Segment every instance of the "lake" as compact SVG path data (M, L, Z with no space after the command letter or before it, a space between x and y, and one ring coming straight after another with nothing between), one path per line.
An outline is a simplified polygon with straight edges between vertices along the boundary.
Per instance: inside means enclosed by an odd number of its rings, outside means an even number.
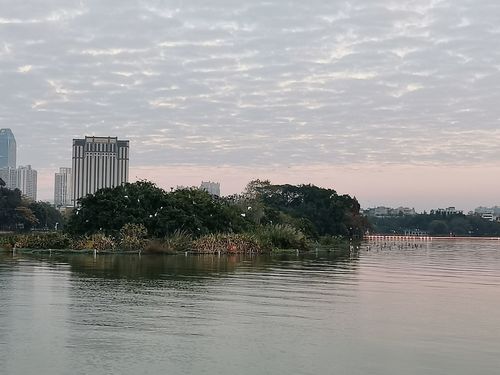
M498 374L500 370L500 241L466 240L435 240L417 242L363 242L358 249L313 253L306 256L291 255L250 257L101 255L36 255L0 253L0 374L296 374L443 375Z

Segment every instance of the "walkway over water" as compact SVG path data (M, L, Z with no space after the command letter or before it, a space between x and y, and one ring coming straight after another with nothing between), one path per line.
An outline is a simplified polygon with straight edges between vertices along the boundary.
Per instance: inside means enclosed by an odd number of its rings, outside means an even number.
M500 237L476 237L454 236L426 236L392 235L365 235L363 239L370 241L424 241L447 240L481 240L500 241Z

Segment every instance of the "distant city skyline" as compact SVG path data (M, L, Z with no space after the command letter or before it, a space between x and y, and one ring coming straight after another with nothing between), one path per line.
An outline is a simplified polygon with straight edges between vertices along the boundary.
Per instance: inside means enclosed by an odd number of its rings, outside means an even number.
M14 133L11 128L0 128L0 177L5 183L7 188L14 189L18 189L27 197L35 201L37 200L37 171L32 168L30 164L23 166L17 166L17 144Z
M223 182L222 195L236 194L242 192L246 184L254 178L268 179L275 183L305 184L310 183L320 186L334 188L341 194L348 194L356 196L363 208L382 206L396 207L407 206L414 208L419 212L427 211L441 207L456 206L465 212L472 211L479 206L492 206L498 204L497 201L485 201L484 196L467 195L468 192L480 189L490 196L496 197L496 185L477 185L477 181L482 178L482 174L493 175L500 173L500 166L485 166L485 171L469 167L467 172L477 178L468 181L462 179L464 167L449 167L445 176L439 166L409 166L400 171L398 166L390 165L378 168L373 168L361 165L354 167L338 167L334 168L330 166L306 168L289 167L283 170L279 167L267 168L235 168L225 165L201 170L195 165L176 165L151 168L141 166L133 167L133 158L130 170L130 182L143 179L151 180L166 190L178 185L189 186L198 186L202 176L208 176L212 179ZM38 199L53 202L54 198L54 175L59 170L55 168L42 168L43 172L42 188L38 187ZM391 199L380 199L371 192L370 186L366 186L360 182L368 175L371 175L372 187L379 189L388 189L392 192ZM433 177L424 184L420 181L420 194L410 196L406 193L412 185L418 183L417 179L421 173ZM444 194L437 194L434 190L435 183L439 184L444 179L449 179L449 182L455 185L455 189ZM333 176L324 177L324 170L336 171ZM234 177L244 176L239 180ZM460 197L471 197L465 200ZM281 173L280 179L275 178ZM344 177L337 180L336 176ZM401 177L394 180L394 176Z
M2 94L0 128L11 128L16 135L19 165L31 164L38 172L39 199L53 200L54 172L71 161L71 139L87 135L112 134L131 141L130 181L147 177L165 189L178 185L198 185L201 180L221 181L222 194L239 193L250 179L268 178L275 183L311 183L356 196L364 207L381 205L414 207L418 210L452 206L468 211L478 206L492 206L500 203L500 106L500 51L498 45L500 3L488 0L463 0L297 1L173 1L153 2L72 0L30 3L8 0L3 5L0 20L0 90Z

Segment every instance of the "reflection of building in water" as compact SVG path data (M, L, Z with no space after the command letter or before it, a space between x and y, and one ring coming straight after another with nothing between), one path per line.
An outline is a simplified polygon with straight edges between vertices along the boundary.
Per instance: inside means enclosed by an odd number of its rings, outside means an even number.
M220 183L216 182L206 181L208 182L202 181L200 187L200 189L206 191L210 194L216 196L220 196Z
M114 187L122 184L128 182L129 172L129 140L118 140L117 137L102 137L86 136L85 139L73 139L73 154L72 158L73 186L72 184L73 191L72 204L76 205L78 199L94 193L101 188Z

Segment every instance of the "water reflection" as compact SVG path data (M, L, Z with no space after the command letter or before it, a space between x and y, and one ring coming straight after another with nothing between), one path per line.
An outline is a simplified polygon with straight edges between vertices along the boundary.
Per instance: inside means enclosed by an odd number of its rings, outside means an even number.
M275 255L225 255L221 256L213 255L148 255L126 254L106 254L94 256L89 254L41 254L19 253L14 255L6 253L0 254L0 263L18 263L23 260L38 260L52 265L63 264L68 264L73 273L80 276L113 279L178 279L223 277L242 268L247 271L260 272L271 269L277 265L282 268L294 268L309 267L339 264L344 268L347 264L351 268L355 268L359 257L359 252L353 252L343 248L332 251L313 252L305 254L286 253Z
M363 246L359 252L340 251L299 256L292 254L268 257L165 256L109 255L60 255L0 254L0 372L8 374L135 374L139 373L210 374L374 374L441 375L495 374L500 366L500 329L498 292L500 285L500 247L497 243L437 242L425 247Z

